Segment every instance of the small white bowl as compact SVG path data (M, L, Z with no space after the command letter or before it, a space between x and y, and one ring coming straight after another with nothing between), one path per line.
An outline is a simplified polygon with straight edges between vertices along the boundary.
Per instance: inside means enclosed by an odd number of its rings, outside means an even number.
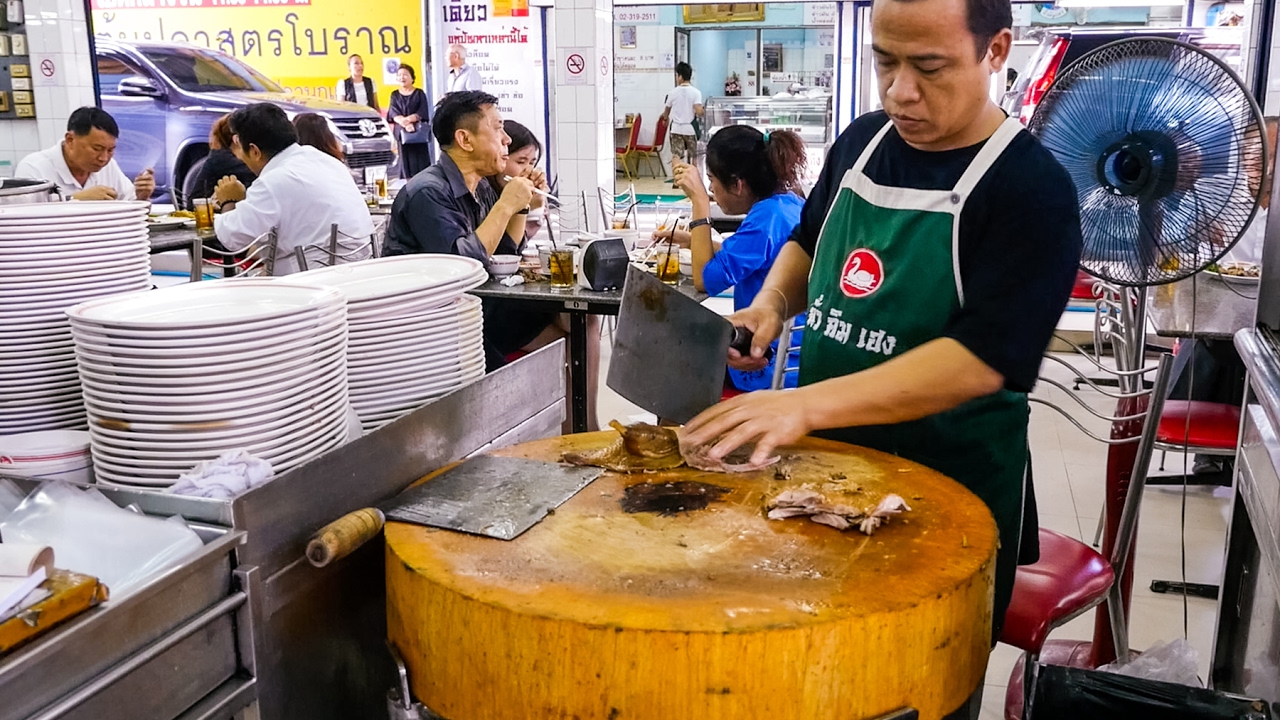
M50 430L4 436L0 437L0 462L27 464L63 462L70 458L89 454L90 444L90 434L86 431L62 430Z
M687 276L692 277L692 263L687 263L681 262L679 266L681 274Z
M489 272L496 277L506 277L512 275L518 271L521 257L518 255L504 255L493 255L489 261Z

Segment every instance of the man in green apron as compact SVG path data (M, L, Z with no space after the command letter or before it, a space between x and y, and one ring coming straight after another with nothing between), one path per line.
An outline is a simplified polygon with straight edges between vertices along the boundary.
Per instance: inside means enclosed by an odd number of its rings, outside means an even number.
M1034 384L1042 355L1069 297L1079 259L1081 239L1077 199L1070 177L1039 143L990 99L991 76L1005 64L1012 38L1010 0L875 0L872 9L872 43L883 111L858 117L834 144L796 230L751 307L730 318L755 333L749 357L731 351L731 364L744 370L764 366L763 352L797 313L804 316L799 389L748 394L713 407L687 425L693 442L717 441L712 454L719 457L746 443L757 442L755 460L767 458L775 447L813 433L897 454L933 468L966 485L988 504L1000 529L994 620L997 634L1008 604L1019 554L1033 562L1037 554L1034 513L1022 533L1028 469L1026 394Z

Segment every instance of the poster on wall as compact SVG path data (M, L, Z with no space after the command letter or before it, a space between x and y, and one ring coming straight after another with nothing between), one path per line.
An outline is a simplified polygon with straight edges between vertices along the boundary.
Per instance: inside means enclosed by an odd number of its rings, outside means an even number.
M182 0L91 0L93 33L125 41L138 40L194 43L235 56L295 94L333 99L338 81L348 76L347 59L350 54L362 54L367 76L379 84L381 107L387 108L392 90L382 69L405 63L422 67L426 45L423 41L422 4L416 0L380 0L375 23L362 5L341 0L234 0Z
M443 15L436 41L441 49L437 66L441 76L437 94L442 96L448 87L448 64L444 61L450 45L461 45L466 49L467 63L480 73L483 90L497 97L503 118L517 121L529 128L539 138L546 139L544 89L543 47L540 16L535 8L532 12L526 0L444 0Z

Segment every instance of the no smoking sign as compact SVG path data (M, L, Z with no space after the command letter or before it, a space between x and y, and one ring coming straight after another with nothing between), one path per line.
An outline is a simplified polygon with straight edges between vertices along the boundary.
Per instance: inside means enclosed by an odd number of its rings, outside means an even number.
M560 52L561 59L559 65L561 69L560 82L565 85L587 85L591 84L592 71L586 58L595 56L592 48L563 48Z

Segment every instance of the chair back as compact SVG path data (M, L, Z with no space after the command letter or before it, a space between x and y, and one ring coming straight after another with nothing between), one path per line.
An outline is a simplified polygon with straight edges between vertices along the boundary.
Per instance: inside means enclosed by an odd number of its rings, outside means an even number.
M300 271L307 271L311 265L323 267L357 261L377 256L378 248L375 234L370 236L368 240L353 246L343 244L340 239L355 240L359 239L341 232L335 222L331 226L329 242L299 246L293 250ZM313 258L308 258L309 253Z
M656 124L654 139L652 145L652 152L658 152L664 148L666 136L668 131L669 121L668 117L660 117Z
M202 246L199 260L202 264L220 269L223 277L268 277L274 274L277 253L278 235L277 228L271 228L243 249L236 251L219 250L206 245ZM203 272L200 272L197 279L203 280Z
M798 332L802 332L805 326L806 314L802 313L794 317L789 326L789 330L778 342L778 356L775 360L771 389L776 390L783 388L787 374L793 373L798 375L801 345L794 335Z
M635 150L638 144L638 139L642 122L642 117L640 114L636 114L631 129L628 142L625 150L629 152Z

